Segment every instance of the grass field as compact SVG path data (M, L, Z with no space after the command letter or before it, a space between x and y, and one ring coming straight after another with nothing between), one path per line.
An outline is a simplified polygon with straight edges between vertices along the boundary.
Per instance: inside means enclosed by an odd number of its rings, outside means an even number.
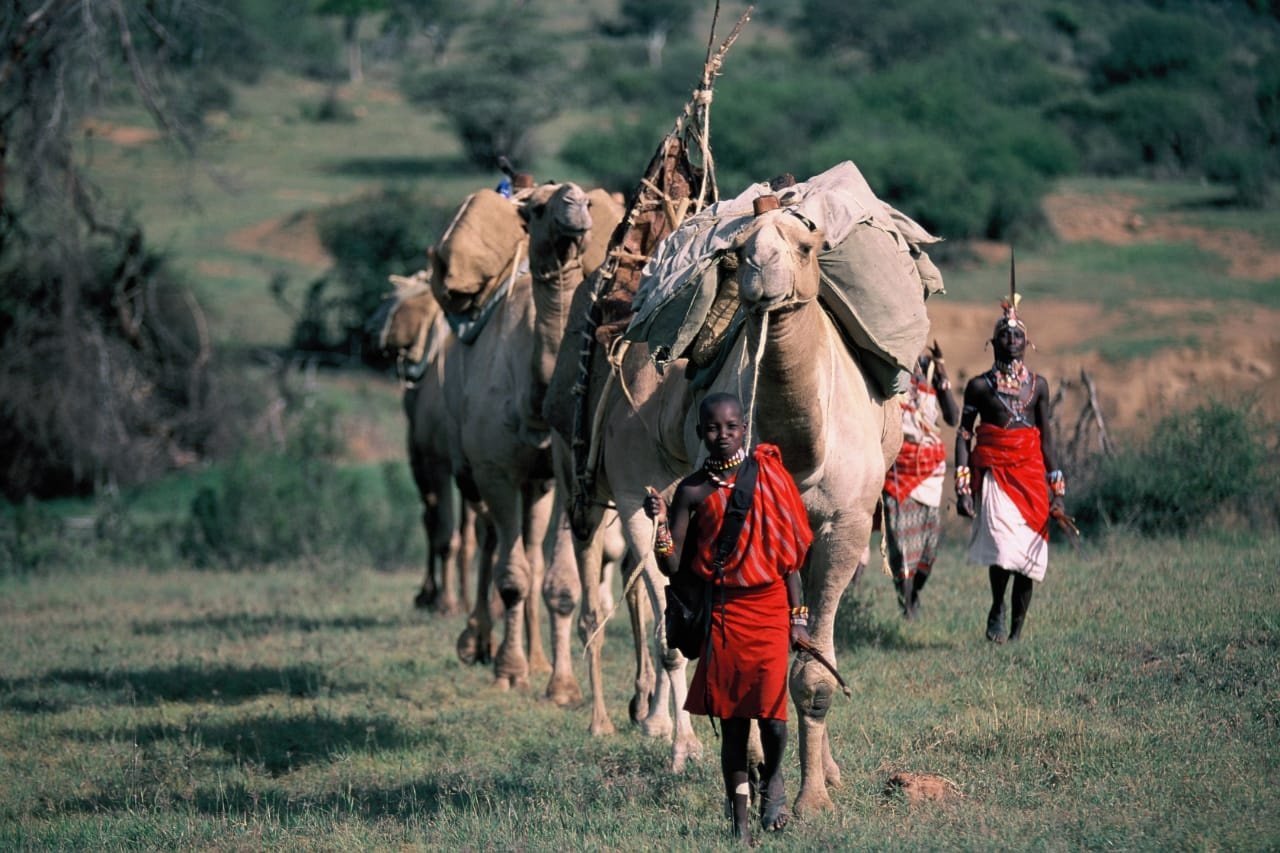
M230 573L134 567L89 574L67 570L0 580L0 768L9 782L0 794L0 848L55 848L546 849L702 849L726 845L714 738L704 720L697 726L708 756L677 778L666 769L668 746L626 727L614 738L588 739L586 709L562 710L540 700L540 679L530 693L496 692L485 669L463 668L451 651L462 620L420 615L409 606L417 571L379 573L353 564ZM986 604L985 571L963 565L954 537L927 592L924 621L908 625L896 618L889 580L873 572L846 598L837 632L841 665L854 686L854 700L838 699L829 721L846 785L833 792L838 811L799 822L764 844L779 849L1273 849L1280 844L1280 542L1270 537L1151 543L1119 538L1076 552L1057 546L1047 582L1037 588L1024 643L995 648L980 637ZM956 782L965 797L953 804L913 806L881 791L896 770L938 773ZM626 626L620 618L609 625L608 673L614 722L625 724ZM792 795L798 782L793 722L788 775Z

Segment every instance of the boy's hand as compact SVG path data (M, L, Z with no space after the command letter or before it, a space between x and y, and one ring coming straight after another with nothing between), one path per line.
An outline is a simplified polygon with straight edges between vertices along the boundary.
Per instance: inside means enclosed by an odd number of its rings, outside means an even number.
M646 486L646 495L643 506L647 516L655 520L665 520L667 513L667 506L665 501L661 495L651 486Z

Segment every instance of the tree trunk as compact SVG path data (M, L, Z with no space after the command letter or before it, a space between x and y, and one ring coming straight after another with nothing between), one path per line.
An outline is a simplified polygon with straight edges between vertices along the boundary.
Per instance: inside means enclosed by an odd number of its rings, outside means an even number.
M352 15L344 18L344 37L346 44L347 61L349 73L349 79L352 84L360 84L363 78L361 49L359 39L359 16Z

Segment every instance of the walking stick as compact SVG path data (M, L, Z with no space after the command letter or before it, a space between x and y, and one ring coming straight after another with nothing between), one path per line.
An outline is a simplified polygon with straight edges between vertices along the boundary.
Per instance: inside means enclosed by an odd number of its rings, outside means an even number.
M833 664L810 642L799 641L795 644L800 650L808 654L828 670L836 680L846 698L852 698L852 693L847 684Z

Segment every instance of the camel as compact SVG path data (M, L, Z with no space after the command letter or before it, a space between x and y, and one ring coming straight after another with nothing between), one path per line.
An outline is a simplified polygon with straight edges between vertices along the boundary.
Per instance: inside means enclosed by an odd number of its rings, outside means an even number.
M536 190L522 209L530 235L529 253L537 317L535 328L540 376L550 380L564 338L572 295L604 260L610 237L624 214L620 203L603 190L584 191L574 183L544 185ZM605 706L600 661L604 620L611 607L602 599L607 587L604 552L614 555L618 546L607 547L610 533L622 537L615 511L604 510L585 541L576 539L565 524L556 525L552 554L543 585L543 594L552 624L552 674L545 694L559 705L577 705L583 696L572 669L571 620L574 609L582 605L578 625L581 639L588 644L588 670L592 691L591 734L600 735L615 732ZM626 599L632 623L636 670L630 713L633 721L647 715L658 677L649 650L646 625L649 614L648 600L636 584L628 582ZM572 458L569 443L557 432L553 437L553 453L560 495L568 494L572 486Z
M414 600L416 606L451 615L468 608L466 588L471 558L475 550L474 511L468 504L455 505L447 444L441 408L444 364L454 340L438 304L430 290L426 270L411 277L391 276L396 291L385 301L371 322L379 328L378 344L381 351L396 354L398 370L404 386L402 405L408 422L407 449L412 473L423 506L422 521L427 544L427 560L423 583Z
M452 349L445 366L444 399L452 467L465 496L477 502L495 534L494 583L503 606L504 635L494 659L495 686L528 688L530 672L550 672L550 665L542 648L538 601L544 568L543 545L552 517L554 496L549 439L532 412L534 363L533 312L530 276L520 268L527 241L516 203L487 188L469 197L432 254L433 289L447 311L465 313L488 312L487 320Z
M680 479L688 472L692 457L683 444L683 420L693 401L681 359L659 374L644 343L618 345L607 352L596 346L587 390L588 408L595 413L593 430L599 437L593 492L586 497L584 527L591 532L601 529L607 507L615 507L630 554L644 581L652 611L662 613L667 579L659 572L652 552L654 527L642 510L646 487L653 486L670 497ZM689 760L701 757L702 745L683 706L687 693L686 660L678 651L666 649L662 620L658 620L652 641L663 668L640 726L649 737L672 737L672 771L681 772ZM557 436L567 443L573 440L572 410L578 404L573 390L578 379L578 353L566 346L559 353L543 411ZM566 340L578 341L583 334L592 334L588 308L592 299L590 280L572 294ZM601 736L615 731L601 701L594 703L590 732ZM593 690L599 697L599 643L588 646ZM584 627L594 627L599 617L591 614L589 601L584 601ZM633 699L633 714L639 716L644 709ZM558 471L562 480L574 472ZM561 290L558 299L570 296Z
M805 599L810 609L809 629L819 651L834 663L833 627L840 598L853 578L870 537L874 510L886 470L901 446L901 424L896 399L879 396L817 298L819 289L818 253L823 247L823 233L783 207L757 216L736 239L739 297L750 318L726 364L748 364L759 353L753 370L723 369L708 390L738 393L752 410L753 441L778 444L785 464L798 483L816 536L804 577ZM799 815L833 807L827 786L840 784L840 769L832 757L824 721L837 685L832 675L810 656L800 653L793 664L788 685L799 716L799 741L802 781L793 809ZM685 421L685 441L691 455L698 446L693 412Z
M408 421L407 448L411 469L423 508L422 519L427 545L427 559L423 582L414 604L449 616L472 607L467 600L468 575L477 547L476 508L470 501L456 500L444 409L443 384L448 354L457 343L429 286L429 272L424 270L411 277L390 276L395 289L370 321L370 328L378 330L378 347L384 352L397 354L397 368L405 387L402 403ZM475 607L458 642L458 654L465 663L487 662L493 658L492 628L494 617L489 601L492 570L493 536L485 534L477 581Z

